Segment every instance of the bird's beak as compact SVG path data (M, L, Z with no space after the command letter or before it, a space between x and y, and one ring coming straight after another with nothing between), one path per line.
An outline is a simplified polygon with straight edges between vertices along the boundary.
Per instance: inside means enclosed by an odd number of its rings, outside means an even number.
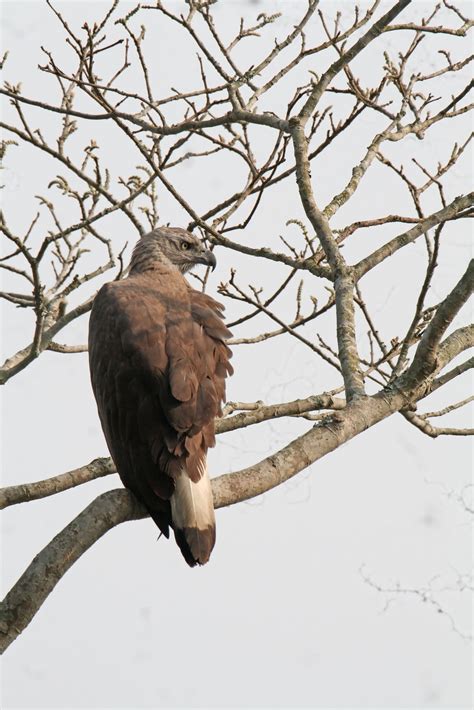
M215 256L213 252L209 250L205 250L196 260L196 261L212 268L213 272L217 264Z

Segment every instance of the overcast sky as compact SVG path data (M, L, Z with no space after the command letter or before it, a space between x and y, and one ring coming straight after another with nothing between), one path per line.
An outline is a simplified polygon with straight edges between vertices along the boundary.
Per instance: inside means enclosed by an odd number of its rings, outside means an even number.
M189 570L173 543L160 539L151 520L127 523L105 535L63 578L30 625L7 652L3 661L2 708L259 708L471 708L472 647L462 634L470 634L470 596L452 590L458 574L469 572L472 558L470 520L454 495L470 482L471 443L465 438L430 440L396 415L356 438L284 485L255 500L217 512L218 539L211 562L205 568ZM68 356L46 353L2 388L2 485L43 479L108 454L90 388L86 354ZM230 400L276 402L329 390L338 380L307 350L290 337L260 346L235 347L235 373L228 390ZM6 593L37 552L100 492L121 485L117 476L110 476L57 496L8 509L2 515L2 587ZM21 85L25 96L54 98L53 81L36 71L44 61L41 44L69 62L62 30L44 2L3 2L1 6L2 44L10 50L4 78ZM424 257L423 244L416 245L382 273L374 273L363 283L386 335L403 329L410 315ZM48 184L59 168L28 150L20 147L9 154L2 177L4 206L10 225L21 234L36 213L35 195L48 193ZM211 475L237 470L265 457L308 428L308 422L281 420L221 436L210 458ZM291 234L285 220L302 215L294 185L276 188L251 225L248 242L277 247L278 234ZM312 169L322 205L341 187L375 130L368 120L331 160ZM408 198L393 182L380 183L376 174L361 185L357 205L342 213L341 224L375 213L412 211ZM174 29L159 34L150 21L149 42L156 41L156 63L169 86L186 87L193 50L183 48ZM435 302L447 294L463 271L469 242L468 225L453 223L430 299ZM176 178L199 212L227 193L225 164L203 174L199 160ZM286 33L306 4L295 2L230 2L217 5L216 15L225 32L238 25L238 17L278 9L284 13L277 32ZM394 147L398 163L422 149L434 165L449 154L455 130L462 140L469 128L468 118L436 131L422 144ZM2 302L2 359L26 344L31 334L31 317ZM235 264L245 275L243 281L270 286L276 272L252 272L252 261L217 249L218 266L210 282L211 295ZM419 589L431 583L446 614L440 614L413 594L389 595L394 601L384 610L388 598L363 581L361 567L377 584ZM85 127L97 136L113 173L124 174L138 159L116 146L106 126ZM104 2L55 2L76 29L104 12ZM449 199L468 190L471 178L468 156L455 169L448 192ZM183 226L189 221L182 210L165 192L160 197L162 221ZM61 342L85 342L88 322L85 317L61 334ZM380 52L358 60L358 72L368 77L380 70ZM107 223L120 243L137 239L118 216ZM346 249L350 261L375 244L375 235ZM468 395L468 374L450 389L450 402ZM445 393L435 393L422 409L434 409L447 403ZM421 55L429 68L439 46L434 42ZM318 332L335 337L332 317L322 321ZM468 425L465 410L453 414L450 425ZM308 293L324 299L324 284L315 282ZM53 120L34 113L35 121L47 131ZM412 12L419 18L431 3L416 2ZM427 211L440 208L435 194L425 202ZM394 52L395 33L381 40ZM269 110L282 111L278 91ZM262 321L235 334L253 334ZM320 72L331 58L324 54L316 68ZM291 301L281 306L283 315L294 307ZM229 318L239 311L230 303ZM262 41L272 43L272 29ZM463 53L456 43L452 54Z

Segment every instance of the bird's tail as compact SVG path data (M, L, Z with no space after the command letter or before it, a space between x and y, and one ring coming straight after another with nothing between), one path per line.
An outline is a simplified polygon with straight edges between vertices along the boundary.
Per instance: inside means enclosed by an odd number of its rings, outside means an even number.
M190 566L203 565L208 561L215 542L215 518L212 492L205 459L200 464L199 469L200 477L193 482L184 466L175 479L175 489L171 499L171 508L172 520L176 541L186 561Z

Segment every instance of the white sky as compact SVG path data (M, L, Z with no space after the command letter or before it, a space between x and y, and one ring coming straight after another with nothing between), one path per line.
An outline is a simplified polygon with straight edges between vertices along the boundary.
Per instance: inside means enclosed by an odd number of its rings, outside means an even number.
M159 540L151 520L129 523L108 533L63 578L31 624L7 652L3 661L2 707L7 708L285 708L471 708L472 648L452 627L449 618L410 595L400 597L383 613L386 596L370 588L360 576L361 565L382 586L424 587L436 576L435 587L452 587L458 572L469 572L472 554L468 516L449 493L469 484L472 449L466 438L428 440L397 415L358 437L283 486L251 502L217 512L218 541L210 564L199 570L188 570L174 544ZM36 480L74 468L107 453L89 383L87 356L47 353L3 387L2 485ZM282 401L330 389L337 381L332 373L291 337L258 346L236 346L228 399ZM101 491L120 485L115 475L54 497L5 510L3 514L2 585L6 592L40 549ZM11 50L4 77L13 84L21 80L25 96L56 98L52 80L37 72L42 44L63 61L69 61L61 30L44 2L2 2L2 43ZM425 257L422 243L401 251L392 264L369 275L361 284L385 338L406 330ZM59 168L25 148L11 148L2 177L4 206L11 227L22 233L38 209L34 196L43 193ZM223 435L209 459L213 475L236 470L258 461L309 427L307 422L282 420ZM355 132L312 168L317 199L324 205L344 184L378 126L373 119L360 121ZM297 229L285 226L286 219L303 216L293 183L274 188L245 234L234 233L245 243L282 248L277 235L297 239ZM413 213L406 195L386 171L376 168L335 222L337 226L388 212ZM230 192L242 177L216 159L171 174L199 213ZM190 68L194 51L184 48L174 30L159 32L150 19L149 42L155 41L156 71L162 86L185 86L193 81ZM450 154L454 132L462 141L470 127L466 118L432 131L423 143L413 140L386 151L399 163L420 155L432 166ZM469 225L453 224L442 247L439 272L429 298L434 303L447 293L465 269ZM258 283L270 290L283 271L236 255L217 250L218 267L209 284L213 294L233 264L241 267L241 283ZM218 4L217 20L228 32L243 13L250 17L277 7L284 13L278 32L285 34L303 10L304 2L243 3ZM78 147L95 134L113 174L128 174L139 159L103 125L93 124L77 136ZM29 341L32 319L8 305L3 310L2 354L4 358ZM469 595L446 590L437 596L462 632L469 633L471 614ZM75 28L103 13L105 3L57 2ZM434 409L467 395L469 376L465 374L447 393L435 393L421 410ZM356 240L344 252L353 261L397 231L397 227ZM162 221L184 226L189 219L171 197L160 191ZM468 154L454 170L448 200L469 189L470 171ZM137 239L127 222L117 216L103 224L121 243ZM380 71L381 51L359 58L356 68L368 81ZM57 338L61 342L85 342L88 320L81 319ZM449 44L445 38L432 38L420 55L427 67L437 66L436 50ZM289 83L270 96L262 108L279 112ZM333 315L318 322L318 331L334 343ZM234 335L254 334L270 324L260 318ZM324 299L324 283L312 280L305 291ZM58 123L29 113L48 135ZM466 411L453 414L449 425L468 425ZM440 208L435 192L426 196L426 212ZM320 72L334 57L327 53L317 58L315 69ZM396 35L390 33L382 45L396 54ZM449 40L454 57L462 56L461 42ZM293 311L292 300L279 304L281 316ZM65 223L73 221L66 201L60 207ZM420 18L428 4L417 1L412 12ZM259 133L260 150L265 150L265 133ZM229 317L241 312L229 303ZM457 77L451 93L463 85ZM272 42L271 28L262 42Z

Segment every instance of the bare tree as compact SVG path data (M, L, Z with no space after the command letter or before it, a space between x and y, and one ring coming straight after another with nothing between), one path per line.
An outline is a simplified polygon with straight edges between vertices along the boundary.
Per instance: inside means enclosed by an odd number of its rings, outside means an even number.
M114 213L128 242L167 219L160 211L159 193L167 192L187 216L189 230L198 230L211 246L246 255L272 286L246 285L246 275L234 270L218 291L239 309L232 323L234 348L292 337L309 350L337 383L331 390L276 404L229 402L217 427L219 434L280 417L298 417L312 422L308 430L252 467L212 479L216 508L255 497L285 481L381 420L398 413L428 437L469 435L472 429L435 425L435 419L467 404L473 398L451 401L449 384L474 365L462 354L474 344L473 325L450 326L473 291L474 262L470 261L441 301L434 300L429 288L436 278L441 246L456 222L472 217L473 193L451 197L451 177L472 136L460 133L472 84L464 71L473 57L461 54L472 21L445 0L419 21L411 0L351 8L351 16L316 0L299 3L300 19L285 35L279 14L261 13L251 20L243 19L232 37L223 36L215 11L216 0L187 0L179 8L165 0L139 4L124 17L116 0L100 21L77 29L47 0L69 48L69 60L63 67L52 50L43 48L45 59L39 71L50 76L58 98L51 102L22 93L21 83L5 82L1 92L9 105L2 122L1 158L13 162L17 146L26 145L53 160L57 175L39 197L26 233L16 234L8 214L1 215L4 250L0 265L10 285L0 297L35 318L30 343L8 357L0 368L0 383L5 384L47 350L63 354L83 352L86 347L56 341L64 327L89 312L100 277L120 278L124 272L124 244L112 235L110 217ZM101 495L39 553L3 601L0 629L2 651L22 632L62 576L83 553L114 525L146 515L130 493L120 488ZM386 266L417 239L424 243L426 257L406 331L386 333L387 324L375 321L376 294L364 289L364 277ZM169 23L179 25L184 45L195 51L194 88L161 93L145 28L156 21L163 33ZM46 480L1 489L1 508L42 498L115 472L111 459L97 459L77 469ZM254 233L255 219L271 207L272 189L280 183L297 190L302 213L288 215L287 232L278 251L275 235ZM194 161L221 177L224 164L227 197L205 206L194 204L192 191L181 187L183 170ZM378 213L345 223L349 203L357 214L358 192L371 171L381 170L387 185ZM432 141L420 160L418 151L407 166L399 163L392 147L415 138L421 143L443 124L452 126L452 145L441 144L435 156ZM326 162L342 145L348 154L340 190L323 206L317 198ZM133 156L135 170L114 176L100 140L90 135L105 125L124 155ZM449 38L457 56L441 49L431 57L431 69L420 58L432 38ZM440 388L446 389L446 405L440 412L417 411L424 398ZM378 76L374 84L358 72L358 56L369 51ZM406 190L406 208L400 214L390 201L393 180ZM324 313L331 317L334 337L329 343L315 331ZM324 304L310 295L314 278L322 279L328 292ZM280 313L281 296L294 299L294 314ZM253 335L241 335L251 323L259 323ZM345 257L359 251L361 258Z

